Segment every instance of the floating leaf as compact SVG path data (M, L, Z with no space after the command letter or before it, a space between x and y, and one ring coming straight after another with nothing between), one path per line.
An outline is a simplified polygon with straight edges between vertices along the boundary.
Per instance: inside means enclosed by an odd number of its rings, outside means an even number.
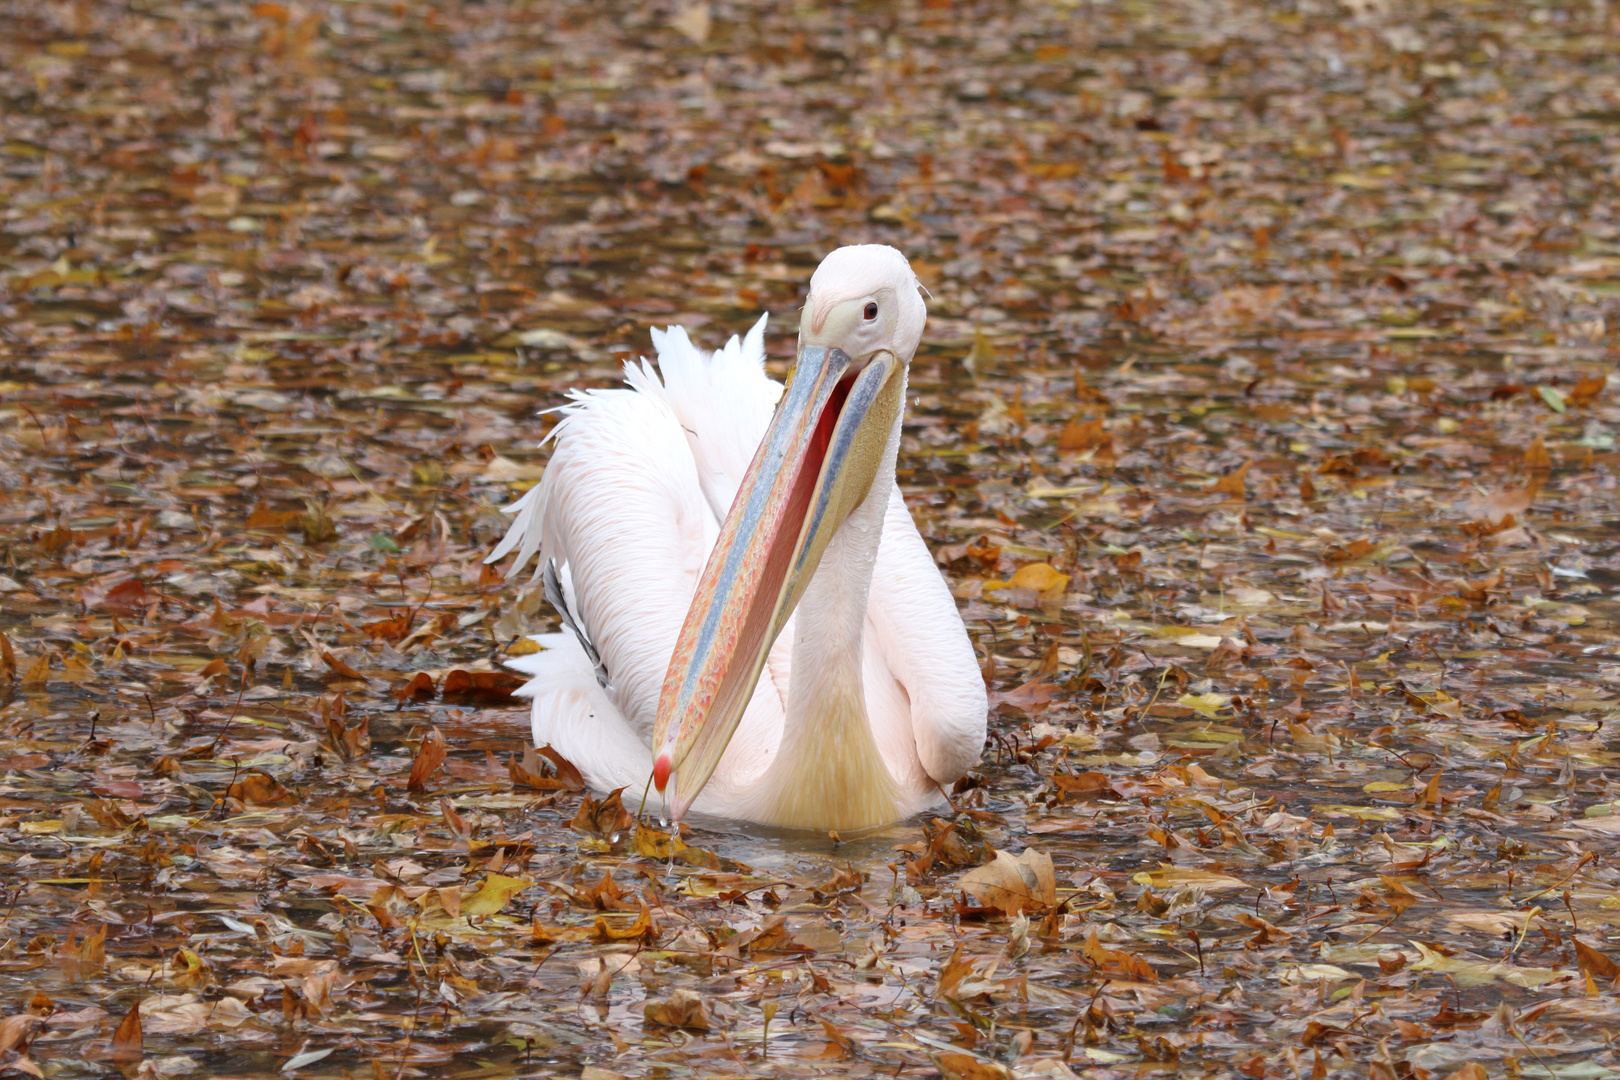
M126 1063L142 1060L144 1050L144 1041L140 1013L142 1001L136 1001L119 1024L109 1045L108 1056L113 1062Z
M423 791L432 777L443 763L447 755L447 744L442 734L435 727L429 727L421 740L410 771L408 782L409 789L413 791Z
M712 1023L705 1001L698 994L688 989L677 988L666 997L646 1002L643 1008L644 1021L651 1025L704 1032L710 1030Z
M467 917L482 917L496 914L506 907L512 897L535 884L531 880L491 873L484 878L476 892L461 899L460 914Z
M1051 856L1031 847L1016 857L1004 851L996 850L994 860L963 875L958 886L984 906L995 908L1009 915L1038 910L1056 903L1056 883Z

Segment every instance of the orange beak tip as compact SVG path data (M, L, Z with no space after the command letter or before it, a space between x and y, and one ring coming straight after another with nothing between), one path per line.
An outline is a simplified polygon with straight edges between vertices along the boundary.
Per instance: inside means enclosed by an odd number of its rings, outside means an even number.
M668 753L659 756L654 764L653 779L656 789L661 793L665 792L673 768Z

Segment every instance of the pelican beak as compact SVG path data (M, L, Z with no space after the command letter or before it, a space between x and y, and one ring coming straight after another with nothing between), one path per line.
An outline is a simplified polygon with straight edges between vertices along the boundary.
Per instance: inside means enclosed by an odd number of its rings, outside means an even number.
M683 817L716 768L748 704L770 649L804 592L832 535L869 493L903 403L906 365L888 350L856 358L829 344L802 344L785 394L725 519L687 615L663 685L654 727L654 779L673 821Z

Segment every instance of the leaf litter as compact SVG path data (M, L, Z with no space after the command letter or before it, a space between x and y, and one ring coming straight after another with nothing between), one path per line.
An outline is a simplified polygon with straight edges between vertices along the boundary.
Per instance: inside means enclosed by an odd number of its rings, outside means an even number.
M0 849L0 1069L20 1075L531 1076L754 1075L1408 1077L1613 1077L1620 920L1616 491L1612 370L1620 279L1614 16L1605 5L1111 2L748 9L701 3L618 11L580 4L100 4L6 4L0 68ZM570 386L608 386L654 324L682 323L713 345L772 310L771 371L786 374L792 313L821 253L846 241L890 241L908 252L932 298L898 470L906 498L962 607L995 704L983 766L951 790L951 812L848 838L694 826L676 837L634 817L635 793L588 794L566 758L531 746L506 660L557 623L540 593L482 566L507 502L540 475L548 407Z

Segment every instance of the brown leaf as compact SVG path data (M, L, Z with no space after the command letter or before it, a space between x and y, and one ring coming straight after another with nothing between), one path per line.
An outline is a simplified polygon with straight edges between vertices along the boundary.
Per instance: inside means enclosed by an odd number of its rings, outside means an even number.
M408 682L395 689L394 694L401 702L416 700L424 700L431 699L436 691L435 682L432 676L426 672L416 672Z
M1087 450L1101 450L1105 447L1111 449L1113 444L1112 435L1105 429L1103 417L1087 421L1077 416L1060 431L1057 441L1057 449L1061 452L1083 452Z
M551 762L555 769L557 779L563 782L569 790L583 791L587 786L580 771L573 763L548 744L537 749L537 753Z
M109 590L102 599L101 606L108 610L123 613L132 613L149 605L156 598L147 589L144 583L136 578L122 582Z
M17 673L17 665L16 656L10 639L4 632L0 632L0 680L11 680L15 678Z
M22 675L21 682L23 686L41 687L47 684L50 678L51 666L49 654L42 654L33 661Z
M297 511L279 511L271 510L260 504L249 514L244 527L249 530L284 530L295 523L302 515Z
M366 677L330 651L325 649L320 649L319 654L321 659L333 672L346 678L366 681Z
M1002 1064L960 1051L929 1052L943 1080L1013 1080L1014 1073Z
M674 990L668 997L646 1002L644 1006L644 1021L651 1025L701 1031L709 1031L712 1023L704 1000L696 993L688 989L680 988Z
M509 759L508 773L514 787L526 787L538 790L559 791L583 791L586 785L576 768L548 745L538 750L526 746L521 762L515 756ZM556 771L556 775L549 775L541 757L552 763Z
M1369 554L1375 550L1377 545L1369 539L1358 539L1346 545L1331 545L1324 551L1323 556L1324 561L1332 563L1349 561L1361 558Z
M1157 983L1159 978L1151 965L1141 956L1119 950L1110 949L1101 945L1096 930L1092 929L1082 948L1082 955L1096 966L1100 975L1125 981Z
M1030 847L1016 857L1004 851L996 851L994 861L963 874L958 886L980 904L1013 915L1050 906L1056 902L1056 885L1053 864L1048 854Z
M1069 774L1055 773L1049 778L1053 785L1067 797L1082 799L1100 798L1117 799L1122 798L1111 785L1110 778L1101 772L1089 771L1081 774Z
M580 898L589 900L596 910L608 912L615 911L635 911L638 904L627 901L625 897L629 894L621 890L610 871L604 870L602 878L596 885L580 894Z
M1576 938L1574 943L1579 968L1597 980L1608 982L1620 977L1620 965L1601 952Z
M8 1053L22 1044L33 1028L43 1023L43 1016L25 1013L6 1017L0 1021L0 1054Z
M141 1002L136 1001L119 1025L109 1045L109 1058L115 1062L128 1062L139 1061L143 1056L143 1035L139 1011Z
M1553 464L1542 435L1539 432L1526 450L1524 457L1526 468L1533 470L1549 470Z
M380 639L392 642L398 642L409 634L414 618L414 610L407 610L391 618L367 624L363 629L373 640Z
M515 755L510 756L508 762L508 776L513 786L545 791L555 791L568 790L568 786L557 778L544 775L539 769L539 759L532 748L526 748L522 761Z
M260 770L250 770L240 775L228 788L227 795L249 805L263 806L296 801L297 797L278 782L273 776Z
M1442 1080L1489 1080L1489 1073L1481 1064L1469 1062L1446 1076Z
M632 822L632 817L622 804L622 787L604 797L599 801L586 794L570 826L574 829L602 839L622 838Z
M426 789L428 782L439 769L447 755L447 745L443 736L436 727L430 726L421 740L409 774L408 789L414 792L420 792Z
M1607 375L1599 375L1594 377L1579 379L1566 397L1566 403L1571 406L1582 406L1588 404L1597 398L1606 387Z
M523 685L526 680L521 676L507 672L468 671L454 668L445 677L441 694L444 699L466 699L499 703L509 701L514 691Z
M657 940L658 930L652 918L648 904L643 900L639 907L639 913L633 923L627 926L616 926L603 916L598 916L594 922L593 932L594 940L604 943L645 939L650 942Z
M1240 498L1244 497L1246 493L1245 479L1254 462L1250 459L1236 469L1216 480L1208 490L1212 492Z
M1499 567L1485 578L1477 581L1462 580L1456 583L1456 593L1461 599L1474 603L1484 604L1489 602L1491 593L1501 587L1505 576L1503 568Z

